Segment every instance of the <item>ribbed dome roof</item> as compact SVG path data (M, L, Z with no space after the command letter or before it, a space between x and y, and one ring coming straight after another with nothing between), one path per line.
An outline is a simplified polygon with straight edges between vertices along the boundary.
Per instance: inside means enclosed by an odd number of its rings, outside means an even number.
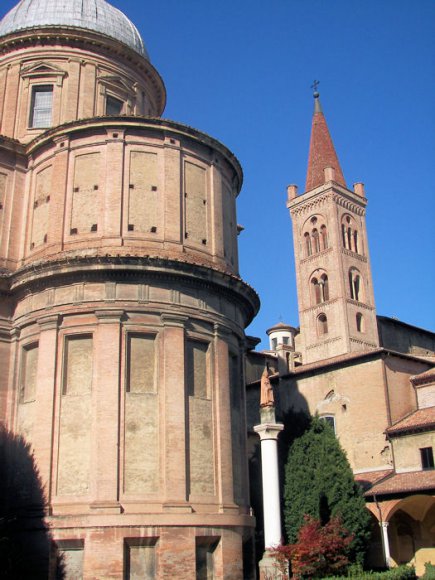
M109 4L104 0L21 0L0 22L0 36L23 30L45 26L71 27L92 30L118 40L142 55L148 57L143 41L136 27L121 11Z

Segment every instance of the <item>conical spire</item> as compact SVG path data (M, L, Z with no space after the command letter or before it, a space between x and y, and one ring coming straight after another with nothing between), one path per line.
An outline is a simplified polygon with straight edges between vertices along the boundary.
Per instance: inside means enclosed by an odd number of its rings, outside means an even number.
M311 135L307 173L305 191L313 189L325 183L325 178L324 171L326 167L333 168L335 174L334 181L346 187L346 183L338 159L320 103L319 94L316 90L314 93L314 110Z

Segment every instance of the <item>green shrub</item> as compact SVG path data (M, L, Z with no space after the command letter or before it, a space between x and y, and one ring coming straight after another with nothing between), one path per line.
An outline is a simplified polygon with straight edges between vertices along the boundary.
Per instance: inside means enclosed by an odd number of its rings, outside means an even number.
M415 567L403 566L396 567L384 572L379 572L363 571L361 567L353 566L349 568L347 577L339 576L325 578L324 580L336 580L346 578L353 578L357 580L416 580ZM432 577L427 577L432 580Z
M423 580L435 580L435 565L434 565L429 562L428 562L426 563L425 564L425 574L420 578Z

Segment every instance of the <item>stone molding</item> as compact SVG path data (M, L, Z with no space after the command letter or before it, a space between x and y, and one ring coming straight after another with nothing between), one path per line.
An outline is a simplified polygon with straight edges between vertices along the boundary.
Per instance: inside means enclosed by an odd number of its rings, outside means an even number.
M107 324L120 323L125 315L125 310L109 309L95 309L95 315L97 319L99 324Z
M184 329L186 324L189 319L189 317L178 314L167 313L163 313L160 318L163 326L167 327L171 327L182 328Z
M356 253L352 251L342 247L341 250L342 253L348 256L358 260L364 263L367 263L368 261L367 257L363 255L359 254Z
M60 325L62 321L62 316L58 314L50 314L52 315L47 315L37 319L37 322L40 327L41 331L53 330L57 329Z
M265 423L255 426L254 425L254 430L259 436L261 441L266 440L277 440L280 432L284 430L284 425L280 423Z

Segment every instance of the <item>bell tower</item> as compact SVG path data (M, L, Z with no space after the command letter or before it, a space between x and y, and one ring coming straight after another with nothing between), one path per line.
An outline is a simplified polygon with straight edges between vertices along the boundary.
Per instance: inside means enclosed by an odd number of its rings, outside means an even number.
M363 183L355 183L353 191L347 187L320 103L319 93L314 91L314 107L305 191L299 196L295 185L289 185L287 206L290 211L293 227L300 328L300 346L304 364L352 352L376 348L379 344L365 219L366 201Z

